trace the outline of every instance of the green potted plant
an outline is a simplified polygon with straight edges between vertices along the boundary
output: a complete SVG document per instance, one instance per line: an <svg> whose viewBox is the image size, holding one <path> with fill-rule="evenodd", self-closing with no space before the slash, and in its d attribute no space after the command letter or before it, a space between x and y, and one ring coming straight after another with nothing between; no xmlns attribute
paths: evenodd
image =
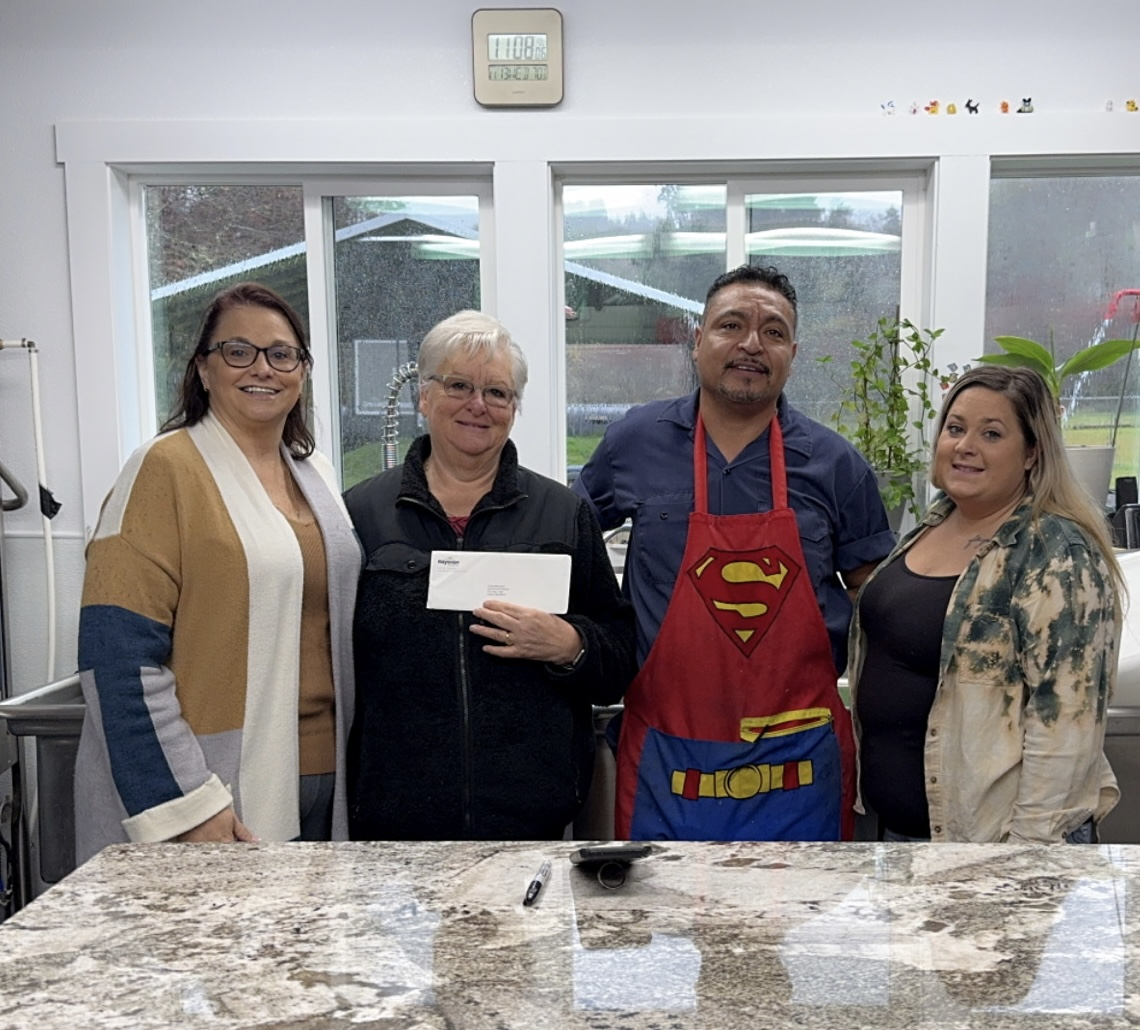
<svg viewBox="0 0 1140 1030"><path fill-rule="evenodd" d="M1122 378L1119 396L1112 419L1108 445L1104 446L1067 446L1070 462L1078 479L1084 484L1097 503L1103 505L1107 501L1115 453L1116 439L1122 413L1132 355L1138 345L1135 331L1131 339L1115 339L1103 341L1084 347L1062 362L1057 362L1051 335L1049 349L1030 339L1014 336L996 336L995 341L1002 349L1002 353L988 354L976 359L980 363L995 364L1010 367L1028 367L1038 372L1048 385L1056 404L1059 419L1063 413L1061 399L1070 377L1105 368L1124 358L1129 359Z"/></svg>
<svg viewBox="0 0 1140 1030"><path fill-rule="evenodd" d="M834 427L862 453L879 477L880 494L896 529L904 509L918 517L922 511L915 480L929 465L927 428L937 413L930 385L941 378L932 361L933 344L944 330L920 329L907 319L883 318L865 338L851 341L855 353L841 387L841 403L833 419ZM818 357L820 364L832 363L832 355Z"/></svg>
<svg viewBox="0 0 1140 1030"><path fill-rule="evenodd" d="M976 359L980 363L1032 368L1042 376L1059 405L1068 377L1105 368L1131 354L1138 346L1136 338L1106 340L1080 349L1065 361L1057 363L1051 337L1049 349L1030 339L1014 336L1001 336L994 339L1002 349L1002 353L988 354ZM1120 420L1118 408L1116 420Z"/></svg>

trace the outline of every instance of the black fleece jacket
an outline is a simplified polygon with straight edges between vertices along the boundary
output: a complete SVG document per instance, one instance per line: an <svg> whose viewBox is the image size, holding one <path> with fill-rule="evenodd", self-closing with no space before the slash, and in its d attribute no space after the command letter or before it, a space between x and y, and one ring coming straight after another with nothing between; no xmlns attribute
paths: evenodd
<svg viewBox="0 0 1140 1030"><path fill-rule="evenodd" d="M422 436L413 443L405 463L352 488L344 497L367 557L358 592L355 622L356 716L349 743L350 834L355 839L558 839L586 797L594 763L593 705L617 702L636 672L633 609L622 599L597 522L588 504L560 484L518 466L515 445L506 441L494 485L474 508L461 545L427 484L423 463L430 453L430 437ZM485 640L469 632L471 613L426 609L430 551L458 549L557 553L573 557L568 620L582 636L586 653L570 673L539 662L490 656L481 650Z"/></svg>

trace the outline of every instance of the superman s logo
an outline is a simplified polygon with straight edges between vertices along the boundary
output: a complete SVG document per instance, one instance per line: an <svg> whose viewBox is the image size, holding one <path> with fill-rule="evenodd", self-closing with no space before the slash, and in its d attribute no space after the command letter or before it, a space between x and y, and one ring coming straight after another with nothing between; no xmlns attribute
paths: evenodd
<svg viewBox="0 0 1140 1030"><path fill-rule="evenodd" d="M748 658L774 622L802 568L777 546L767 546L751 552L730 552L711 548L688 569L688 575L714 621Z"/></svg>

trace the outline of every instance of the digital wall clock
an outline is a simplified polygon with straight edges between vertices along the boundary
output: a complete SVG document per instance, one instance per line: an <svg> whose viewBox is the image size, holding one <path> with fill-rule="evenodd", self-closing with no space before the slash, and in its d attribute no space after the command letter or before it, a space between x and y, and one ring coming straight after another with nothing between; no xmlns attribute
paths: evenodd
<svg viewBox="0 0 1140 1030"><path fill-rule="evenodd" d="M561 13L553 8L520 9L481 9L473 13L472 32L475 100L482 105L492 107L554 106L563 99L563 46Z"/></svg>

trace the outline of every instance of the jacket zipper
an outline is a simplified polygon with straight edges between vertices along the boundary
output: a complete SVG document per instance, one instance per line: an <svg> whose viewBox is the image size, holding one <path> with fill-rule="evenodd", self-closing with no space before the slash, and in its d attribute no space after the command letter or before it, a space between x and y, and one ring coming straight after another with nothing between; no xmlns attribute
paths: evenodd
<svg viewBox="0 0 1140 1030"><path fill-rule="evenodd" d="M463 826L466 835L470 836L473 826L473 789L474 767L473 745L471 737L470 689L469 670L466 648L466 630L463 613L458 611L457 616L459 632L458 642L459 652L459 697L461 708L463 728L463 763L462 804Z"/></svg>
<svg viewBox="0 0 1140 1030"><path fill-rule="evenodd" d="M462 823L466 835L470 836L473 831L474 815L473 811L474 749L471 724L470 673L467 649L469 635L464 620L464 613L457 611L459 678L458 690L463 729L463 782L461 787ZM439 515L431 506L416 498L405 495L402 499L421 507L438 519ZM480 509L479 515L506 509L509 504L499 504ZM469 550L466 543L470 536L469 532L464 534L462 541L455 539L456 549ZM448 530L455 534L450 523L446 523Z"/></svg>

